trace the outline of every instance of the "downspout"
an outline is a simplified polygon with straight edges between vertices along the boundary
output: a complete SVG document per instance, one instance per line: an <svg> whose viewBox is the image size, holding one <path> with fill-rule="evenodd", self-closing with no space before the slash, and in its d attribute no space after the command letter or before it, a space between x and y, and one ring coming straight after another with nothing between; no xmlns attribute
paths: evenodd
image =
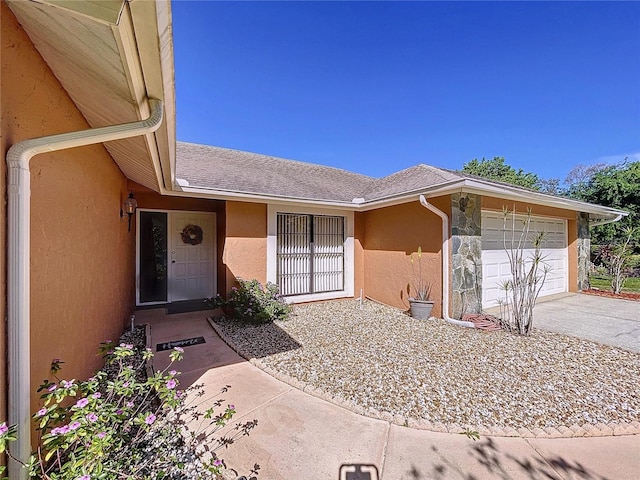
<svg viewBox="0 0 640 480"><path fill-rule="evenodd" d="M9 384L8 413L9 425L17 425L17 441L10 443L10 454L26 464L31 454L30 375L30 161L35 155L153 133L161 125L163 118L163 103L155 99L148 99L151 115L146 120L24 140L12 146L7 153L8 175L8 300L8 356L9 360L8 379ZM17 462L9 459L9 479L14 480L27 479L27 470Z"/></svg>
<svg viewBox="0 0 640 480"><path fill-rule="evenodd" d="M448 322L458 326L471 328L475 328L475 324L471 322L454 319L449 317L449 223L448 216L442 211L428 202L423 194L419 198L422 206L439 216L442 221L442 282L442 317Z"/></svg>

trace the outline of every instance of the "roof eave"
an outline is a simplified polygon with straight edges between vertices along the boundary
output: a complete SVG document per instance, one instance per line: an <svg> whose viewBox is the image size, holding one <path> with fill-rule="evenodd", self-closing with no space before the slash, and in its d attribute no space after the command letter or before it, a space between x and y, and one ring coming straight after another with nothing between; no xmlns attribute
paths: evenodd
<svg viewBox="0 0 640 480"><path fill-rule="evenodd" d="M162 99L165 111L165 128L158 130L152 138L148 138L149 146L161 193L167 193L174 183L176 166L175 159L176 146L175 83L171 9L169 0L160 0L155 2L141 1L130 1L129 3L138 55L137 59L143 77L135 79L144 87L147 97Z"/></svg>
<svg viewBox="0 0 640 480"><path fill-rule="evenodd" d="M628 212L621 210L580 201L568 198L555 196L540 192L530 191L504 185L497 185L490 182L486 182L479 180L464 179L462 188L464 192L477 193L483 195L489 194L494 197L517 201L528 201L535 204L581 212L597 215L600 218L614 218L621 215L626 216Z"/></svg>
<svg viewBox="0 0 640 480"><path fill-rule="evenodd" d="M168 195L184 197L193 197L207 199L274 204L321 206L334 209L350 209L357 210L358 205L348 202L335 201L306 198L301 198L245 192L241 192L200 187L182 186L175 184L173 191L167 192Z"/></svg>
<svg viewBox="0 0 640 480"><path fill-rule="evenodd" d="M282 204L323 206L329 208L337 208L358 211L367 211L401 204L419 200L419 196L423 194L429 198L456 193L464 192L490 196L507 200L533 203L540 205L579 212L590 213L592 219L615 219L620 216L627 216L628 212L616 209L537 192L528 191L517 188L475 180L465 179L460 179L441 183L428 188L424 188L359 203L302 198L294 198L282 196L242 192L176 185L171 195L184 196L194 196L213 199Z"/></svg>
<svg viewBox="0 0 640 480"><path fill-rule="evenodd" d="M163 101L165 111L163 123L156 133L120 142L106 142L105 146L122 171L128 178L162 193L171 187L175 170L175 104L170 4L168 0L152 2L133 0L104 0L88 2L75 2L67 0L40 0L32 2L10 0L9 5L38 50L91 127L100 127L148 118L151 111L148 99L153 98ZM61 37L66 40L64 51L75 51L73 45L89 36L101 48L94 56L78 54L70 61L67 55L61 55ZM115 85L104 98L106 88L96 90L86 77L73 75L72 67L94 72L92 78L104 76L107 80L102 85ZM42 31L58 31L60 36L43 38ZM74 28L59 28L58 22L68 22ZM110 57L99 61L101 52ZM127 83L116 83L122 78Z"/></svg>

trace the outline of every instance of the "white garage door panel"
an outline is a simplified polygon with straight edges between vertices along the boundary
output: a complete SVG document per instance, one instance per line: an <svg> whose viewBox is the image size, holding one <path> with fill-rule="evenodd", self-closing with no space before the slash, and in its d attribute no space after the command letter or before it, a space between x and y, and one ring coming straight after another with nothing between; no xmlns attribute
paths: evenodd
<svg viewBox="0 0 640 480"><path fill-rule="evenodd" d="M505 295L502 285L511 279L510 263L507 254L504 249L503 218L502 213L492 212L482 212L482 260L483 278L482 282L483 300L483 307L487 308L498 305L498 299L504 299ZM568 259L566 221L562 220L538 217L533 217L530 228L530 235L525 244L525 259L531 258L534 252L532 239L537 232L545 232L542 251L543 262L548 268L547 276L540 292L540 296L549 295L566 292L568 284ZM521 230L525 216L516 218L515 228L517 232ZM509 246L511 239L511 223L508 222L506 239ZM519 233L514 239L519 240Z"/></svg>

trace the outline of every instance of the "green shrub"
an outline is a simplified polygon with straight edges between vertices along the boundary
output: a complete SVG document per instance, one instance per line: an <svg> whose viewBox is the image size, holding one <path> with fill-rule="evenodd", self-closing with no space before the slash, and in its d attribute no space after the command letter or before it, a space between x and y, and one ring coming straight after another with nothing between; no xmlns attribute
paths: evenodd
<svg viewBox="0 0 640 480"><path fill-rule="evenodd" d="M287 318L291 311L291 306L278 294L278 288L275 284L268 282L264 288L257 279L249 280L238 279L239 287L233 287L224 306L228 307L233 313L233 317L239 320L251 323L268 323L277 320L282 320ZM220 301L219 297L215 297L209 300L209 305L214 305L219 306Z"/></svg>

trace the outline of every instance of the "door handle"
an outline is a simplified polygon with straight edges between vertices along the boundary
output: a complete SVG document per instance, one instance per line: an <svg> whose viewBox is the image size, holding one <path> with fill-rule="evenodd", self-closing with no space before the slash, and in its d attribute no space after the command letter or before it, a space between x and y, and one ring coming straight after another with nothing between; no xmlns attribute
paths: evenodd
<svg viewBox="0 0 640 480"><path fill-rule="evenodd" d="M177 261L173 260L172 259L171 263L175 263Z"/></svg>

